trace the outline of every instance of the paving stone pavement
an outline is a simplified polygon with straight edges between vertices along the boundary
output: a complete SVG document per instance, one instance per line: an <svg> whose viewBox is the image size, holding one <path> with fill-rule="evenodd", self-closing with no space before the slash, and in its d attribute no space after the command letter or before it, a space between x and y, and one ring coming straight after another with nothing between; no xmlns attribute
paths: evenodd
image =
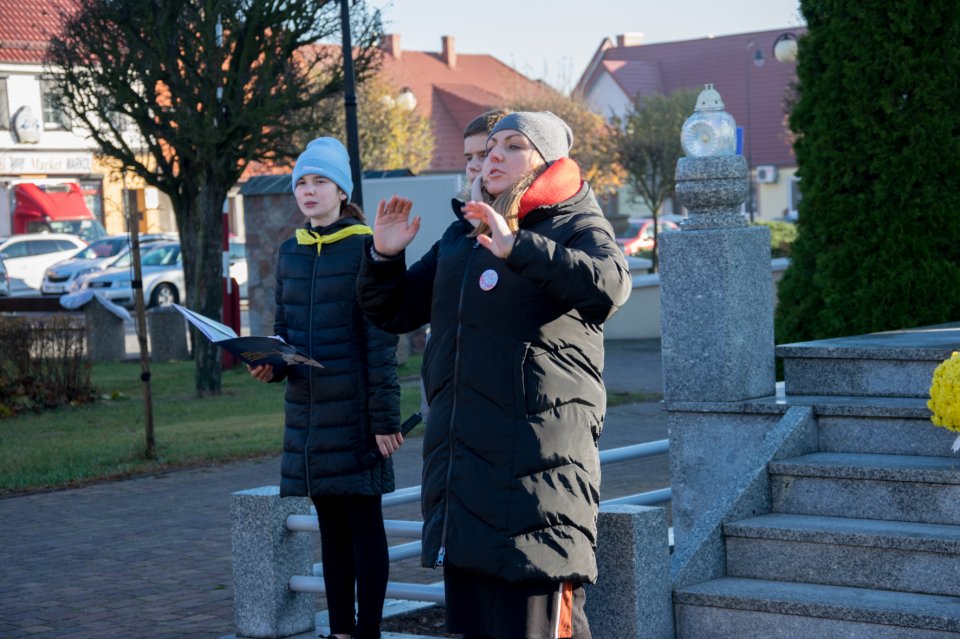
<svg viewBox="0 0 960 639"><path fill-rule="evenodd" d="M92 485L81 488L0 499L0 639L212 639L233 633L232 572L230 550L229 494L235 491L278 483L279 455L267 458ZM660 394L662 387L658 340L608 342L605 378L610 391ZM654 401L611 408L600 447L609 448L667 437L666 416ZM601 494L604 499L666 486L669 482L668 458L664 456L604 466ZM410 438L395 460L398 487L420 484L420 438ZM417 558L392 565L391 580L427 583L441 580L440 572L420 568ZM419 519L418 504L387 508L385 516L392 519ZM408 542L399 538L390 543Z"/></svg>

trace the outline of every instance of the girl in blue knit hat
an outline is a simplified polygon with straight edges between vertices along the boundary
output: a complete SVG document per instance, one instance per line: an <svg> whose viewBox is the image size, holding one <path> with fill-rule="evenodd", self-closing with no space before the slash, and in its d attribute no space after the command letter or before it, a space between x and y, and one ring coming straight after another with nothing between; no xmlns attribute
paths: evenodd
<svg viewBox="0 0 960 639"><path fill-rule="evenodd" d="M380 625L388 575L388 553L381 508L381 495L395 490L391 456L403 442L399 421L399 389L396 364L397 338L373 326L365 318L356 301L355 284L366 236L372 233L359 209L348 202L353 188L348 152L337 139L325 137L313 140L297 160L292 177L293 193L307 223L280 246L276 270L276 309L274 333L324 365L323 369L304 365L252 367L251 374L262 382L286 381L285 422L281 468L281 496L310 496L316 508L321 536L323 572L332 638L379 639Z"/></svg>

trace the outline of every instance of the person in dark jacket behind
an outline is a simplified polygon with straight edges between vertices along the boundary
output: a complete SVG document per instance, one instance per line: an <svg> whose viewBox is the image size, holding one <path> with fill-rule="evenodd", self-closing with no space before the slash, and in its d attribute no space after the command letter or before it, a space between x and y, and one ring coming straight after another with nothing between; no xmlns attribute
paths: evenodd
<svg viewBox="0 0 960 639"><path fill-rule="evenodd" d="M391 455L402 443L399 420L399 389L396 356L397 338L371 325L358 307L355 288L365 238L372 230L364 224L362 211L347 202L353 187L348 154L338 139L320 138L313 140L297 160L292 177L294 195L308 224L280 246L276 272L276 309L275 334L321 363L324 368L300 365L276 369L266 365L250 369L253 376L263 382L286 380L284 441L281 468L281 496L310 496L316 508L320 527L323 569L332 638L378 639L389 568L380 496L395 489ZM363 458L377 448L383 457L371 465ZM357 615L354 619L354 589L357 594Z"/></svg>
<svg viewBox="0 0 960 639"><path fill-rule="evenodd" d="M489 135L483 173L483 202L455 203L465 213L419 261L405 268L404 250L420 228L419 217L409 218L412 202L396 196L379 204L374 233L367 246L358 281L360 305L374 323L390 332L403 333L430 321L432 334L424 354L423 373L430 410L423 446L422 508L423 512L422 563L444 568L447 627L465 637L503 639L590 638L590 630L583 611L583 584L596 579L595 547L600 475L598 445L605 414L603 323L624 304L632 287L628 267L594 195L568 154L573 137L567 124L550 112L515 112L504 117Z"/></svg>

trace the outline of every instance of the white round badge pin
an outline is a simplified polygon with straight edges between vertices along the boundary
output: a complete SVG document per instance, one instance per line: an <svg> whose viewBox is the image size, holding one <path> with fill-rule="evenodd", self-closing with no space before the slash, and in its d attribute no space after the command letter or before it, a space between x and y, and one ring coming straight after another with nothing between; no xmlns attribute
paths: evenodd
<svg viewBox="0 0 960 639"><path fill-rule="evenodd" d="M497 285L499 278L498 273L492 269L487 269L480 275L479 284L480 288L485 291L490 291Z"/></svg>

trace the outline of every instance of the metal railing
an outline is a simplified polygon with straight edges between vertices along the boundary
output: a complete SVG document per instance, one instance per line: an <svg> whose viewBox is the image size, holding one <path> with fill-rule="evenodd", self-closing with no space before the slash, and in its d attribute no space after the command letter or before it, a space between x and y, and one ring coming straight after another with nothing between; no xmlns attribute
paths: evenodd
<svg viewBox="0 0 960 639"><path fill-rule="evenodd" d="M663 439L601 451L599 456L601 465L632 461L666 453L669 449L669 440ZM400 582L389 582L386 594L387 598L444 603L444 592L442 582L427 584ZM602 501L600 506L619 505L640 505L649 506L670 502L672 494L671 487L628 495ZM289 587L293 592L325 593L322 563L315 563L312 576L294 576L290 578ZM412 538L420 538L423 522L406 520L385 520L385 528L388 535ZM383 508L418 502L421 495L421 486L415 486L398 490L383 497L382 504ZM289 515L286 519L287 530L302 532L319 532L317 517L311 515ZM388 549L390 562L394 562L418 556L421 550L421 541L416 541L392 546Z"/></svg>

